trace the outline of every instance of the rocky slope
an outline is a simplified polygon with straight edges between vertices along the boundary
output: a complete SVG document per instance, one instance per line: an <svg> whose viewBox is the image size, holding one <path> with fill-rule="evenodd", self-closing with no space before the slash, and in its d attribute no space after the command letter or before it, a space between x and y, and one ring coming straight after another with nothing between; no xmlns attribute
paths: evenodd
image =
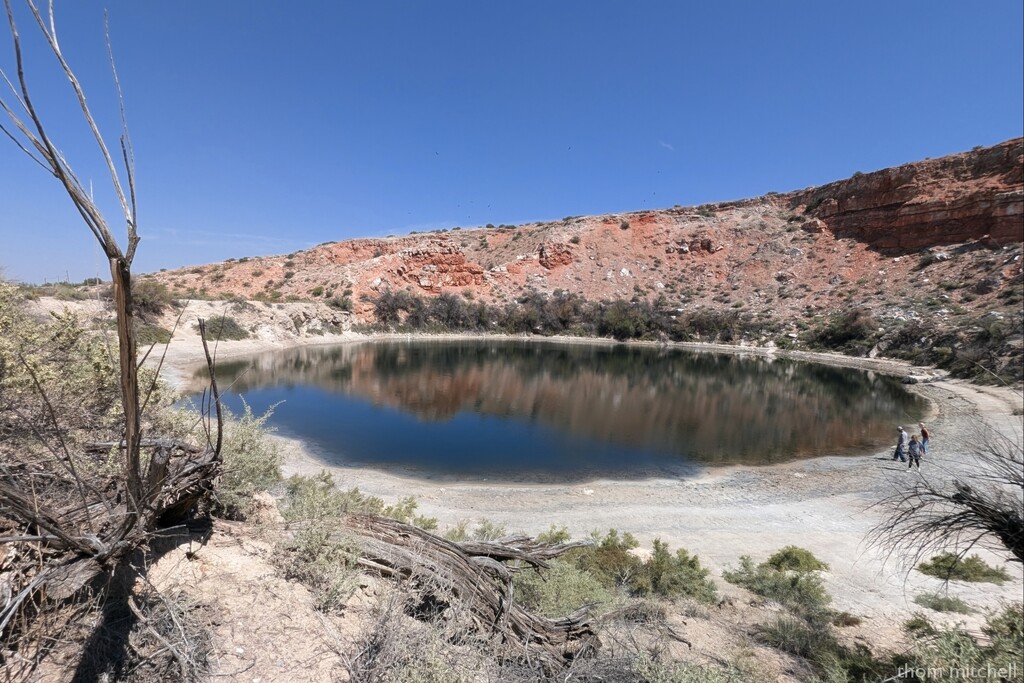
<svg viewBox="0 0 1024 683"><path fill-rule="evenodd" d="M571 217L546 223L466 229L329 243L284 256L236 259L152 275L179 295L220 298L327 301L352 310L355 322L372 319L372 298L384 290L406 290L426 297L448 292L486 303L510 303L527 291L580 293L589 299L658 299L680 310L706 306L785 321L797 332L800 320L859 306L868 308L879 321L921 318L942 319L971 312L1009 314L1019 310L1023 293L1021 253L1024 240L1024 139L1015 139L987 148L864 174L819 187L739 201L601 216Z"/></svg>

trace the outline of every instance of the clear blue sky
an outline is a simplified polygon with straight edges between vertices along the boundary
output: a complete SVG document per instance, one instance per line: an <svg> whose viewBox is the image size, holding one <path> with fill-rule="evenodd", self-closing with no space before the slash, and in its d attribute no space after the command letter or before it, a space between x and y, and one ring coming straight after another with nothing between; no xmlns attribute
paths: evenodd
<svg viewBox="0 0 1024 683"><path fill-rule="evenodd" d="M108 8L113 43L137 157L141 236L135 272L301 249L321 242L445 227L506 223L720 201L809 186L888 166L960 151L1022 135L1024 124L1024 12L1020 0L870 2L607 2L602 0L491 2L356 2L56 0L58 34L115 146L118 120L103 39L103 7ZM0 265L9 278L32 281L97 274L94 241L55 181L0 136ZM121 228L103 173L67 92L23 8L18 7L31 81L50 132L83 179L91 179L111 221ZM13 75L9 35L0 30L0 66Z"/></svg>

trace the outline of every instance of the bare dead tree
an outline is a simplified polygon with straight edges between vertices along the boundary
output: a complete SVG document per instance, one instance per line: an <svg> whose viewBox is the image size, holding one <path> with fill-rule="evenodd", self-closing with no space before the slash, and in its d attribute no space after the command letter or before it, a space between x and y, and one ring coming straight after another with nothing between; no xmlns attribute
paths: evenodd
<svg viewBox="0 0 1024 683"><path fill-rule="evenodd" d="M1008 551L1014 561L1024 562L1024 449L1020 434L1010 435L986 426L974 440L973 463L964 473L946 477L923 478L908 489L900 489L876 505L885 512L885 519L869 533L868 542L904 558L910 558L913 566L936 551L954 549L962 558L974 547L986 547L999 552Z"/></svg>
<svg viewBox="0 0 1024 683"><path fill-rule="evenodd" d="M0 463L0 519L10 523L0 526L0 555L9 561L0 571L20 571L21 580L5 584L10 594L0 599L0 634L9 634L9 628L30 629L31 616L41 614L45 603L67 599L98 578L114 576L157 528L182 518L210 489L220 470L221 422L219 399L213 386L216 435L208 428L205 448L159 438L143 440L143 418L132 297L131 267L139 242L135 180L134 154L126 123L124 105L107 30L106 41L121 113L120 156L117 164L86 102L84 90L60 49L51 0L43 13L34 0L24 0L41 36L67 80L106 167L127 235L123 250L104 215L64 157L34 103L26 71L22 42L11 0L3 0L17 71L13 79L0 69L7 91L0 90L0 131L26 155L59 182L107 258L112 280L119 352L117 360L121 427L114 446L120 462L120 474L112 479L87 478L76 464L87 455L66 438L59 414L26 358L15 359L36 385L42 417L33 422L36 437L51 457L46 464L27 456ZM206 351L212 380L214 363ZM13 525L15 533L3 533ZM11 543L24 545L10 550Z"/></svg>

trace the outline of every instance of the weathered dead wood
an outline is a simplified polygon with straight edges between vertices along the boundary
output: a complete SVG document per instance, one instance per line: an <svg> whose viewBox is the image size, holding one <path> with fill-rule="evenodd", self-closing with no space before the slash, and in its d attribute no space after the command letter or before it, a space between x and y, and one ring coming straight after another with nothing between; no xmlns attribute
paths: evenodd
<svg viewBox="0 0 1024 683"><path fill-rule="evenodd" d="M450 595L465 605L476 627L489 637L495 637L524 651L528 657L554 671L567 666L573 659L593 653L600 645L600 640L587 621L587 611L582 610L559 619L550 619L530 612L513 601L512 572L521 567L503 565L502 561L520 562L535 568L546 567L545 561L588 543L544 544L525 537L506 538L494 543L474 541L455 543L410 525L373 515L354 515L345 518L343 524L360 538L361 556L359 562L363 567L389 577L400 577L414 582L420 590L431 593L443 603Z"/></svg>
<svg viewBox="0 0 1024 683"><path fill-rule="evenodd" d="M188 453L200 453L203 449L191 443L172 439L160 438L147 438L140 440L140 447L145 448L176 449ZM98 454L106 452L113 448L124 448L125 444L123 440L121 441L115 441L93 442L87 443L82 446L83 451L87 453Z"/></svg>

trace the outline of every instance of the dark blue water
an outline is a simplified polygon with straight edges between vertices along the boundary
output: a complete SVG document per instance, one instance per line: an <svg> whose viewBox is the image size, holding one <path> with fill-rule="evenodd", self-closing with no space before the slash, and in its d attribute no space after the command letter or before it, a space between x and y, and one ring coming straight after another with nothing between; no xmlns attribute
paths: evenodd
<svg viewBox="0 0 1024 683"><path fill-rule="evenodd" d="M525 480L573 480L601 476L627 478L666 474L686 475L701 465L768 464L812 456L867 453L892 441L896 423L920 420L927 405L893 378L860 371L787 361L649 348L521 342L463 341L455 342L383 342L290 350L222 363L217 372L229 408L238 414L243 398L258 414L276 404L270 423L282 434L302 439L327 463L345 466L369 466L418 476Z"/></svg>

